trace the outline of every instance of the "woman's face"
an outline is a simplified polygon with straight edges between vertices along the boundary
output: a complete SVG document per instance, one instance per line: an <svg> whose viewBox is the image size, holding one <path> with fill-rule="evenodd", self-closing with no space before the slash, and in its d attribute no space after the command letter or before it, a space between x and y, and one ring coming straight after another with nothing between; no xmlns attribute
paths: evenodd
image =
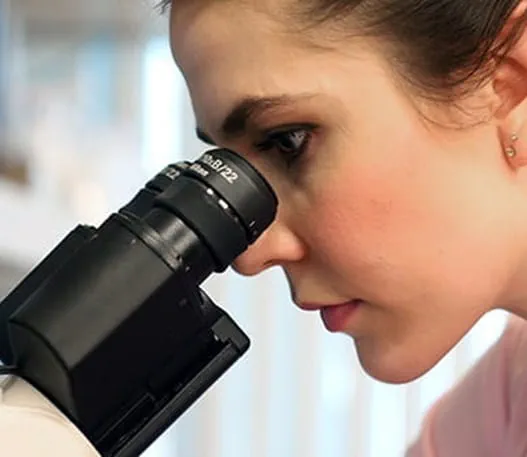
<svg viewBox="0 0 527 457"><path fill-rule="evenodd" d="M494 125L488 123L465 129L445 128L444 124L451 116L446 107L431 107L417 101L390 70L389 61L361 39L343 40L329 47L311 45L287 32L287 27L268 11L278 12L281 0L255 1L238 6L236 2L175 2L171 19L173 52L189 86L198 127L218 145L238 151L266 176L278 195L280 205L276 222L234 265L240 273L252 275L276 264L284 268L297 306L314 310L334 306L321 313L329 330L347 333L354 338L363 368L375 378L389 382L408 382L431 368L491 306L498 306L516 258L511 241L516 235L508 197L512 188ZM420 111L443 123L427 122ZM333 307L348 302L361 304Z"/></svg>

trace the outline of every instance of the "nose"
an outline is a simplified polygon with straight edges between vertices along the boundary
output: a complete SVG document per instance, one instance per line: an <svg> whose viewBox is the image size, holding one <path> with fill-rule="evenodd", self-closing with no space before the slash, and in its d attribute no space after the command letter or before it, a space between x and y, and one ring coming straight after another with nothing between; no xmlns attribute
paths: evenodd
<svg viewBox="0 0 527 457"><path fill-rule="evenodd" d="M297 235L284 224L280 220L276 220L246 251L237 258L233 264L233 268L239 273L246 276L252 276L258 274L271 267L301 260L305 255L306 250L304 244Z"/></svg>

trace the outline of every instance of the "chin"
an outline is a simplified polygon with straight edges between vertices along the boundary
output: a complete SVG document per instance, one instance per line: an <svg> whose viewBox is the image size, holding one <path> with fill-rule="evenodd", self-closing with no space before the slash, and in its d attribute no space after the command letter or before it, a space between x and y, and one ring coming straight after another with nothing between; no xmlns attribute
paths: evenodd
<svg viewBox="0 0 527 457"><path fill-rule="evenodd" d="M429 371L440 361L444 354L439 354L434 356L426 355L422 353L416 354L415 347L404 350L401 348L389 350L381 350L373 345L373 347L358 340L356 343L358 358L362 367L367 374L378 381L391 384L404 384L414 381L424 375Z"/></svg>

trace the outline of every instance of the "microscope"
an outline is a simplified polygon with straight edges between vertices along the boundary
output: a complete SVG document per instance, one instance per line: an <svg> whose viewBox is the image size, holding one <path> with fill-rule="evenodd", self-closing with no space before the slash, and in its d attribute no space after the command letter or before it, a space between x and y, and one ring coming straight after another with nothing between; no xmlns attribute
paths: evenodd
<svg viewBox="0 0 527 457"><path fill-rule="evenodd" d="M87 438L102 457L137 457L172 424L228 369L248 350L250 339L225 311L212 302L200 286L213 273L221 273L260 236L275 218L278 202L275 193L261 174L239 155L227 149L216 149L207 152L193 162L181 162L168 166L147 183L124 207L112 214L98 227L79 225L68 234L11 292L0 304L0 358L5 365L2 372L22 377L50 400Z"/></svg>

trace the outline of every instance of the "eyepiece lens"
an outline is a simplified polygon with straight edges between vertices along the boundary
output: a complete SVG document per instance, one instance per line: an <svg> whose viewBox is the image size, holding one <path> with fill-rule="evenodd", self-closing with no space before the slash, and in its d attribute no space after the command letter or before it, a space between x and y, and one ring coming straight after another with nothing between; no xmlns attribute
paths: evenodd
<svg viewBox="0 0 527 457"><path fill-rule="evenodd" d="M264 177L240 155L228 149L215 149L205 153L185 170L184 173L199 179L217 192L236 214L239 218L247 234L249 243L253 243L256 239L270 224L276 215L278 201L275 193Z"/></svg>

